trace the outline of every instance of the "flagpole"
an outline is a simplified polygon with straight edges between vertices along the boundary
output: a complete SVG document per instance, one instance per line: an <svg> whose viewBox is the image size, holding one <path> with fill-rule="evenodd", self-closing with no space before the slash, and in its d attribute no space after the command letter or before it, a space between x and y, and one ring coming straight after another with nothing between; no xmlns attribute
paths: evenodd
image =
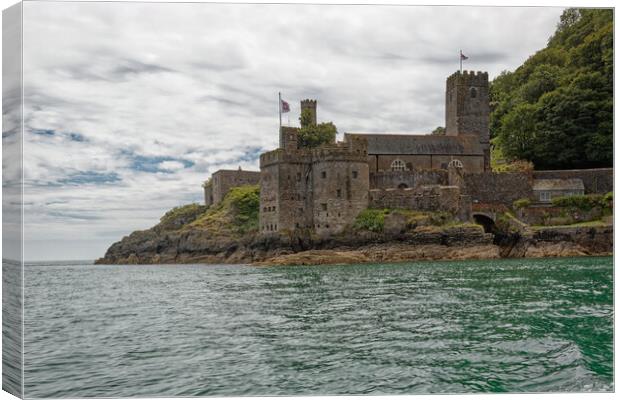
<svg viewBox="0 0 620 400"><path fill-rule="evenodd" d="M462 73L462 63L463 59L462 54L462 50L460 50L459 61L460 59L460 73Z"/></svg>
<svg viewBox="0 0 620 400"><path fill-rule="evenodd" d="M280 147L281 149L283 145L282 140L282 129L281 131L282 125L282 109L281 92L278 93L279 100L278 100L279 120L279 139Z"/></svg>

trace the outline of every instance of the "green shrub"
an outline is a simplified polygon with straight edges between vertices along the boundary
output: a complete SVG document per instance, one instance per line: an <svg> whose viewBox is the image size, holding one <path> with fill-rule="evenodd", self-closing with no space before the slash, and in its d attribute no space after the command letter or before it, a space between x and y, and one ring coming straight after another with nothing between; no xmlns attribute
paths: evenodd
<svg viewBox="0 0 620 400"><path fill-rule="evenodd" d="M195 220L207 210L206 206L194 203L187 205L176 207L168 211L161 217L159 226L161 229L170 230L177 229Z"/></svg>
<svg viewBox="0 0 620 400"><path fill-rule="evenodd" d="M258 185L248 185L233 188L228 192L220 203L212 206L189 226L189 229L199 229L207 231L212 237L224 237L237 238L248 233L254 232L258 230L259 215L259 206L260 190Z"/></svg>
<svg viewBox="0 0 620 400"><path fill-rule="evenodd" d="M312 113L307 109L302 112L300 119L301 127L298 131L298 147L309 148L317 147L321 145L335 142L337 131L337 129L334 124L330 122L315 124L312 120Z"/></svg>
<svg viewBox="0 0 620 400"><path fill-rule="evenodd" d="M606 203L613 203L613 192L607 192L603 197L603 201Z"/></svg>
<svg viewBox="0 0 620 400"><path fill-rule="evenodd" d="M429 222L433 225L438 226L442 226L452 222L453 218L452 214L451 214L447 212L440 211L438 212L433 212L429 217Z"/></svg>
<svg viewBox="0 0 620 400"><path fill-rule="evenodd" d="M605 207L602 195L575 195L571 196L565 196L557 197L552 199L552 204L557 207L562 207L575 208L584 211L589 211L597 206L601 207Z"/></svg>
<svg viewBox="0 0 620 400"><path fill-rule="evenodd" d="M527 198L522 198L513 202L513 205L514 209L520 209L529 207L531 204L531 200Z"/></svg>
<svg viewBox="0 0 620 400"><path fill-rule="evenodd" d="M383 231L384 227L385 219L385 215L391 212L387 209L366 209L359 214L356 218L354 224L354 228L362 230L366 230L379 233Z"/></svg>
<svg viewBox="0 0 620 400"><path fill-rule="evenodd" d="M229 202L231 210L234 214L233 220L238 232L243 233L258 229L260 202L260 190L258 185L248 185L233 188L225 195L225 202Z"/></svg>

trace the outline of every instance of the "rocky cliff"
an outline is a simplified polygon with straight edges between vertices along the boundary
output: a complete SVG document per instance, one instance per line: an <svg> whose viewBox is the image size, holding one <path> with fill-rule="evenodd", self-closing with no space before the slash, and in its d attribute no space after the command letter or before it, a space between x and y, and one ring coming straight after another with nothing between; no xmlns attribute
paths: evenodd
<svg viewBox="0 0 620 400"><path fill-rule="evenodd" d="M399 211L382 211L366 217L358 226L353 226L341 235L327 238L318 237L309 232L298 235L284 235L262 236L257 234L258 188L251 186L233 189L221 204L208 208L194 204L174 209L165 214L157 225L149 229L132 233L110 247L103 258L97 260L97 264L165 264L188 263L253 263L269 265L300 264L319 264L404 261L409 260L474 259L509 257L543 257L611 254L613 246L613 230L611 226L571 228L547 228L534 231L513 233L499 242L494 234L485 233L481 226L473 224L459 224L430 215ZM379 216L381 229L376 229Z"/></svg>

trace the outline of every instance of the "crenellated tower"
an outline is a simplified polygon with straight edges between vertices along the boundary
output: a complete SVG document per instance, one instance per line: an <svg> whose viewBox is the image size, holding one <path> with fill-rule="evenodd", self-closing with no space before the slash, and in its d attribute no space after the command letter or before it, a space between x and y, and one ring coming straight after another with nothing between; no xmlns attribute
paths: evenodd
<svg viewBox="0 0 620 400"><path fill-rule="evenodd" d="M301 115L303 115L304 111L305 110L309 110L311 115L311 124L317 125L317 100L305 99L301 101Z"/></svg>
<svg viewBox="0 0 620 400"><path fill-rule="evenodd" d="M446 135L452 136L467 135L477 135L484 152L484 170L490 170L490 143L489 120L490 111L488 72L460 71L448 77L446 83L446 113L445 117Z"/></svg>

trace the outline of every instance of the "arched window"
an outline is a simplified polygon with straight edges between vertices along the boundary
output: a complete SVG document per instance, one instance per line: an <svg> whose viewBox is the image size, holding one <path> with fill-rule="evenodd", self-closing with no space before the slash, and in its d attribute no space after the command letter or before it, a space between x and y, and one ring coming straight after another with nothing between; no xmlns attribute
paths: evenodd
<svg viewBox="0 0 620 400"><path fill-rule="evenodd" d="M448 165L448 167L464 168L463 167L463 165L461 161L457 159L452 159Z"/></svg>
<svg viewBox="0 0 620 400"><path fill-rule="evenodd" d="M470 97L472 98L476 98L477 96L477 92L476 88L472 87L471 89L470 87Z"/></svg>
<svg viewBox="0 0 620 400"><path fill-rule="evenodd" d="M405 162L399 159L395 159L391 164L391 170L394 171L404 171L406 170L406 166Z"/></svg>

